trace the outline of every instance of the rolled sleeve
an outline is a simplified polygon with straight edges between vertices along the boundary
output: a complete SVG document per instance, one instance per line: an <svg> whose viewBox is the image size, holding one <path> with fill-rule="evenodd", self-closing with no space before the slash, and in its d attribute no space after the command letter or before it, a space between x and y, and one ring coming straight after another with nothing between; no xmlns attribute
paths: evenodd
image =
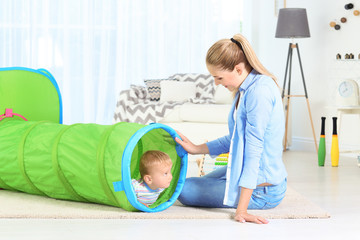
<svg viewBox="0 0 360 240"><path fill-rule="evenodd" d="M264 147L264 138L266 130L270 120L273 107L273 94L270 87L266 85L260 85L259 85L249 91L245 104L246 114L247 118L245 120L245 145L243 163L243 171L239 182L239 186L254 189L256 188L258 175L259 172L260 160L262 156Z"/></svg>
<svg viewBox="0 0 360 240"><path fill-rule="evenodd" d="M230 139L230 135L228 135L223 137L222 137L212 141L206 143L207 146L209 150L209 153L212 157L220 154L229 152L231 137Z"/></svg>

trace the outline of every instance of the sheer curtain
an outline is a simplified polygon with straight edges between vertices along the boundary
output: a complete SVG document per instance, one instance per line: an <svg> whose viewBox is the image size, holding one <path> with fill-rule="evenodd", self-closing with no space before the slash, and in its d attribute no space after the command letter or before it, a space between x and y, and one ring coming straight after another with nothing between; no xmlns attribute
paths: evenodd
<svg viewBox="0 0 360 240"><path fill-rule="evenodd" d="M143 85L143 78L164 78L176 73L206 73L205 58L206 50L216 41L222 38L229 38L241 31L242 11L242 0L78 0L0 0L0 67L8 67L19 66L33 68L45 68L53 74L58 83L62 95L63 103L64 123L89 122L104 124L111 124L117 95L122 90L133 84Z"/></svg>

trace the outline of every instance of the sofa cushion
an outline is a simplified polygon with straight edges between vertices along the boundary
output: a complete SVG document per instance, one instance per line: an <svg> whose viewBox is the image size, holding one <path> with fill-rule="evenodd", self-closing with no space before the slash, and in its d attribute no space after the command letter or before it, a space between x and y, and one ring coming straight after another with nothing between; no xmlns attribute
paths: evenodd
<svg viewBox="0 0 360 240"><path fill-rule="evenodd" d="M145 79L144 82L147 88L148 92L150 96L150 100L153 101L159 101L160 99L161 90L160 83L162 81L179 81L176 79L170 78L168 79Z"/></svg>
<svg viewBox="0 0 360 240"><path fill-rule="evenodd" d="M214 103L215 84L214 83L213 77L209 74L191 74L185 73L187 74L175 74L169 77L169 78L178 80L181 82L194 82L196 85L196 99L206 100L207 103Z"/></svg>
<svg viewBox="0 0 360 240"><path fill-rule="evenodd" d="M183 121L190 122L195 122L216 123L227 123L228 119L228 115L231 107L231 104L196 104L186 103L181 106L180 111L180 117Z"/></svg>
<svg viewBox="0 0 360 240"><path fill-rule="evenodd" d="M196 94L196 87L195 83L191 82L166 81L161 81L160 84L161 91L160 98L160 103L165 102L171 101L175 101L180 102L187 101L192 98L195 98Z"/></svg>
<svg viewBox="0 0 360 240"><path fill-rule="evenodd" d="M180 117L180 109L182 105L178 105L176 106L164 116L165 117L158 122L160 123L168 123L183 122L181 118Z"/></svg>

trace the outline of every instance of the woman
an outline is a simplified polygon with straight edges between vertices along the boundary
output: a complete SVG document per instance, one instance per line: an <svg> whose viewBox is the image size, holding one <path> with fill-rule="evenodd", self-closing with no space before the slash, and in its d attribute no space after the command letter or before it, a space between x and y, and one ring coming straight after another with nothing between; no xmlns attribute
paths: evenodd
<svg viewBox="0 0 360 240"><path fill-rule="evenodd" d="M207 207L231 207L236 208L235 220L242 222L269 223L266 219L246 213L248 209L268 209L277 206L285 196L287 172L282 161L282 141L284 134L284 117L282 101L279 88L276 82L276 78L265 69L256 56L249 42L242 35L238 34L230 39L224 39L217 42L209 49L206 58L206 66L213 77L216 85L222 85L234 93L234 99L228 120L229 130L229 135L217 139L204 144L196 145L180 133L181 140L177 138L176 141L187 151L191 154L205 154L216 155L229 152L228 165L212 172L200 178L187 178L179 199L184 205Z"/></svg>

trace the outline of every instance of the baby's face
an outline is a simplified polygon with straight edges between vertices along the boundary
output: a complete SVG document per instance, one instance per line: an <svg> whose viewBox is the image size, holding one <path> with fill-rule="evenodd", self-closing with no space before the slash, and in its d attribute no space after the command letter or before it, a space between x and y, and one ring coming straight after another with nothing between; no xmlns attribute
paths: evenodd
<svg viewBox="0 0 360 240"><path fill-rule="evenodd" d="M158 164L152 167L150 175L152 176L152 186L158 188L165 188L169 187L170 184L172 179L171 169L172 167L172 163L171 161L167 164Z"/></svg>

